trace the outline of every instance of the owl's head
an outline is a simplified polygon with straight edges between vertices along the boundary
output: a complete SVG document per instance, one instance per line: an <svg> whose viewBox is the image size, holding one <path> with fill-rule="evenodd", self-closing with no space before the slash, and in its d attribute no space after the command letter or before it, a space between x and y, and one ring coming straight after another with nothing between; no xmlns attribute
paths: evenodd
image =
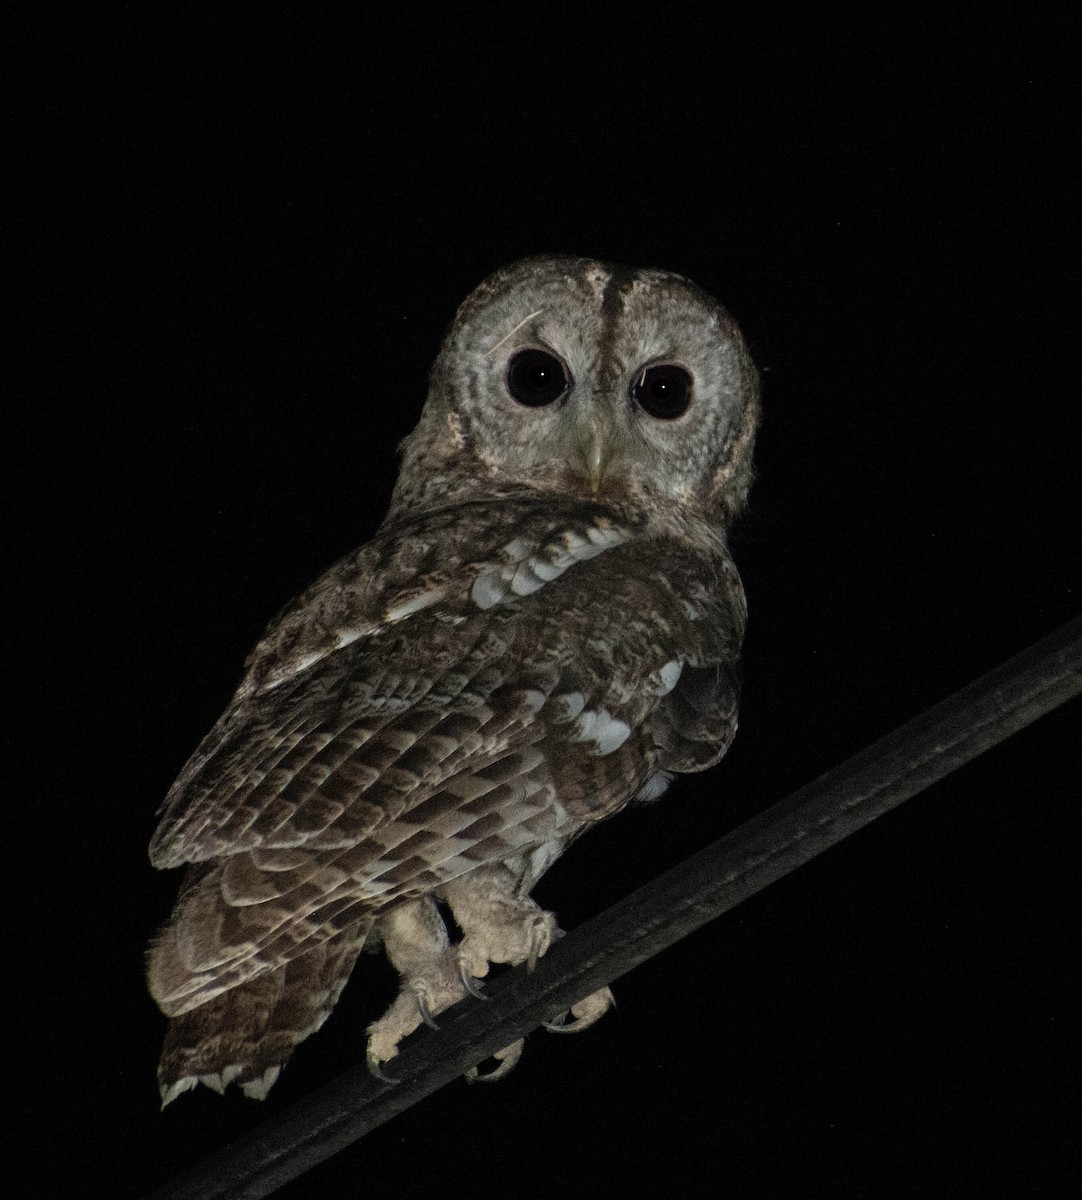
<svg viewBox="0 0 1082 1200"><path fill-rule="evenodd" d="M737 326L720 304L680 275L569 257L540 257L514 263L485 280L461 305L435 364L428 398L419 425L405 441L405 459L392 506L392 514L529 488L569 496L692 509L722 524L742 509L750 482L752 448L758 413L758 377Z"/></svg>

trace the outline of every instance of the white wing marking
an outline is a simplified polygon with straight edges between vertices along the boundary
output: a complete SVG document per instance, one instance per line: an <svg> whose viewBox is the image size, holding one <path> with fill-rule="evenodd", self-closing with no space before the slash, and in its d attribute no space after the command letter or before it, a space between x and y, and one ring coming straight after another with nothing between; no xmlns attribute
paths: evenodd
<svg viewBox="0 0 1082 1200"><path fill-rule="evenodd" d="M629 534L616 526L593 525L585 531L585 536L573 530L568 530L540 550L523 539L515 538L504 547L504 554L508 561L502 567L488 568L476 577L470 589L471 598L478 607L486 610L514 596L527 596L539 590L576 564L590 559L627 541Z"/></svg>
<svg viewBox="0 0 1082 1200"><path fill-rule="evenodd" d="M615 717L606 709L596 710L588 710L581 713L575 723L578 731L575 741L594 743L594 748L587 752L599 756L603 756L613 752L630 737L631 729L627 723Z"/></svg>

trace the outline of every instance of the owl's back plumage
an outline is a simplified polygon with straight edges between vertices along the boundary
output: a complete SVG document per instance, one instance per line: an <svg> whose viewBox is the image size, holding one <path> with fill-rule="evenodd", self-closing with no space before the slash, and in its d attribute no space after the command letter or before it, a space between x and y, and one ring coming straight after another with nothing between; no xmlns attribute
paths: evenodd
<svg viewBox="0 0 1082 1200"><path fill-rule="evenodd" d="M329 1015L364 943L381 940L404 981L399 1001L370 1031L369 1059L375 1070L419 1021L463 996L491 961L522 961L546 950L556 927L527 894L572 838L636 798L655 799L672 773L703 769L724 754L736 727L735 671L744 625L744 595L726 548L726 527L745 499L757 408L755 376L736 328L716 303L678 277L573 259L537 259L509 267L481 285L461 308L437 362L421 423L410 439L390 513L374 540L336 565L283 612L255 648L231 706L204 740L169 793L150 853L155 867L189 866L180 898L149 956L149 988L172 1022L158 1073L165 1101L200 1080L218 1088L235 1080L251 1095L264 1095L293 1048ZM451 947L435 901L447 902L465 938ZM583 1024L605 1011L607 992L577 1014Z"/></svg>

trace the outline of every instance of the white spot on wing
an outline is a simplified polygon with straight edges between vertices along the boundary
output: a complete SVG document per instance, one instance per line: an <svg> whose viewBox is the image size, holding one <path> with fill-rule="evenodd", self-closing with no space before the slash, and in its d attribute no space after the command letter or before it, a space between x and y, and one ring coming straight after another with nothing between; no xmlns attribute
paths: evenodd
<svg viewBox="0 0 1082 1200"><path fill-rule="evenodd" d="M555 697L555 702L563 707L566 719L572 720L578 717L585 705L585 696L579 692L569 692Z"/></svg>
<svg viewBox="0 0 1082 1200"><path fill-rule="evenodd" d="M578 732L576 740L584 742L593 742L595 747L589 753L603 756L613 752L627 740L631 732L630 726L625 722L614 717L606 709L596 710L588 710L581 713L575 722Z"/></svg>
<svg viewBox="0 0 1082 1200"><path fill-rule="evenodd" d="M613 526L590 526L584 536L573 529L564 531L557 541L551 541L541 551L534 553L533 546L521 538L512 539L503 549L508 562L502 569L489 569L476 578L471 589L471 598L481 609L488 609L506 599L508 595L527 596L539 590L547 583L553 581L578 562L586 561L626 541L629 535L623 530Z"/></svg>
<svg viewBox="0 0 1082 1200"><path fill-rule="evenodd" d="M277 670L269 675L260 688L262 692L273 690L288 680L302 673L315 663L326 657L331 651L332 647L326 647L306 654L296 659L288 660Z"/></svg>
<svg viewBox="0 0 1082 1200"><path fill-rule="evenodd" d="M501 601L506 595L506 587L503 582L498 571L489 571L477 577L471 589L471 597L473 601L479 608L486 610L493 607Z"/></svg>
<svg viewBox="0 0 1082 1200"><path fill-rule="evenodd" d="M661 694L668 694L676 685L681 675L684 663L679 660L670 660L661 667L658 672L664 690Z"/></svg>
<svg viewBox="0 0 1082 1200"><path fill-rule="evenodd" d="M546 581L538 576L533 569L533 559L520 565L512 578L510 583L511 591L517 595L528 595L540 589Z"/></svg>
<svg viewBox="0 0 1082 1200"><path fill-rule="evenodd" d="M558 577L567 567L538 559L533 559L529 565L534 575L543 581L548 582Z"/></svg>
<svg viewBox="0 0 1082 1200"><path fill-rule="evenodd" d="M635 798L637 801L648 802L658 799L667 789L673 777L669 772L661 771L651 776L640 789Z"/></svg>
<svg viewBox="0 0 1082 1200"><path fill-rule="evenodd" d="M591 526L587 531L587 538L601 551L615 547L627 540L627 536L621 529L614 527L603 528L598 526Z"/></svg>
<svg viewBox="0 0 1082 1200"><path fill-rule="evenodd" d="M299 675L315 664L336 651L373 632L376 626L370 624L361 626L348 627L335 631L333 644L325 645L296 658L288 659L266 677L259 687L259 692L268 692Z"/></svg>
<svg viewBox="0 0 1082 1200"><path fill-rule="evenodd" d="M518 563L528 556L534 548L534 544L521 538L515 538L504 547L504 553L512 563Z"/></svg>
<svg viewBox="0 0 1082 1200"><path fill-rule="evenodd" d="M385 611L385 620L392 623L400 620L439 602L443 598L446 588L435 587L394 604Z"/></svg>

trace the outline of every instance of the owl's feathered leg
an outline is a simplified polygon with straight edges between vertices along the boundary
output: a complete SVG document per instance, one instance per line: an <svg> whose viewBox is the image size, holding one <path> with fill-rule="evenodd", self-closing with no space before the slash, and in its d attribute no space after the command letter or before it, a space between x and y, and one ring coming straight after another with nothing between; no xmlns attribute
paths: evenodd
<svg viewBox="0 0 1082 1200"><path fill-rule="evenodd" d="M378 1078L389 1079L381 1070L381 1064L396 1056L398 1043L423 1022L435 1027L433 1016L468 994L460 976L454 951L450 947L446 927L433 898L424 897L395 905L379 917L377 932L383 942L388 958L402 978L399 995L384 1015L368 1027L367 1061L370 1071Z"/></svg>

